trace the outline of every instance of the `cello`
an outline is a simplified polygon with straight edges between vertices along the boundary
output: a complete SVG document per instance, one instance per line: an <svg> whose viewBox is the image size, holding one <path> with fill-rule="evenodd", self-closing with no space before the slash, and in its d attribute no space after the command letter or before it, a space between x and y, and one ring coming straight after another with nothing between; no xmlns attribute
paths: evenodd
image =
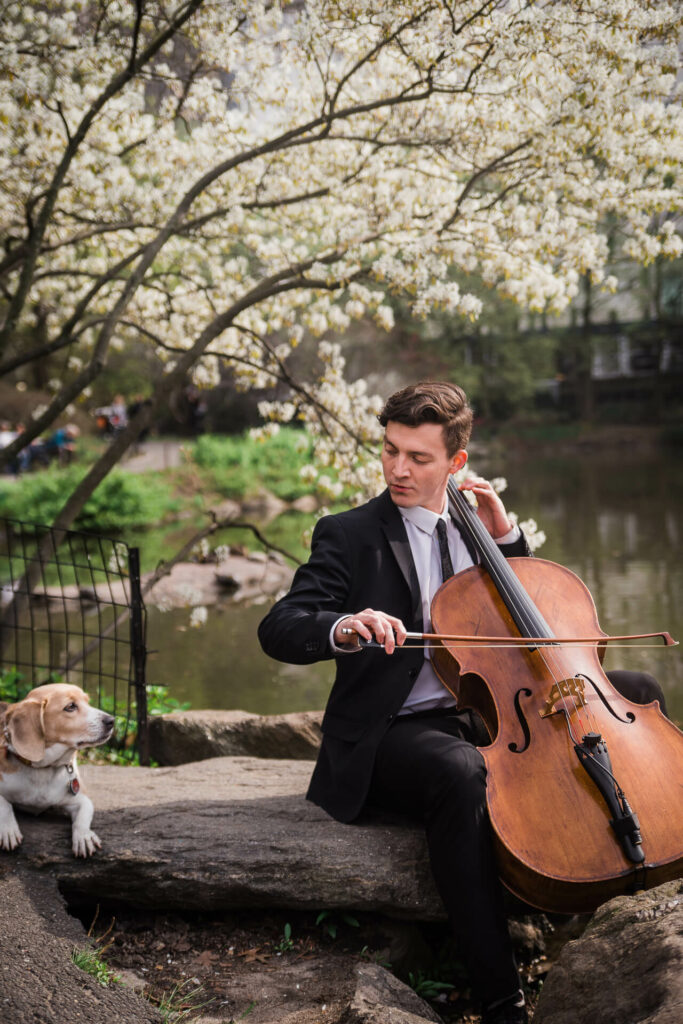
<svg viewBox="0 0 683 1024"><path fill-rule="evenodd" d="M501 877L508 889L527 903L549 912L591 912L607 898L655 886L683 875L683 734L663 715L657 702L641 707L617 693L601 667L607 641L614 640L601 631L591 593L576 575L561 565L539 558L505 558L454 481L447 486L451 508L479 555L480 562L445 581L431 601L433 651L433 667L460 707L472 709L481 716L492 742L479 748L488 768L487 801ZM658 634L669 646L675 643L667 634Z"/></svg>

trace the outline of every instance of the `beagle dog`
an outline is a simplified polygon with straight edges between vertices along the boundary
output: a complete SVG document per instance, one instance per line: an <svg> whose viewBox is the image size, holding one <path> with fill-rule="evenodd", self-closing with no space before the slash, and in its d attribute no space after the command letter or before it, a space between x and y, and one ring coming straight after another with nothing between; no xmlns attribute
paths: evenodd
<svg viewBox="0 0 683 1024"><path fill-rule="evenodd" d="M0 704L0 849L14 850L23 839L12 806L37 814L51 808L69 815L72 821L72 847L75 857L88 857L102 844L90 827L94 810L92 802L81 788L76 761L77 749L105 743L112 734L115 718L89 706L89 697L77 686L59 683L42 685L30 691L24 700L10 705Z"/></svg>

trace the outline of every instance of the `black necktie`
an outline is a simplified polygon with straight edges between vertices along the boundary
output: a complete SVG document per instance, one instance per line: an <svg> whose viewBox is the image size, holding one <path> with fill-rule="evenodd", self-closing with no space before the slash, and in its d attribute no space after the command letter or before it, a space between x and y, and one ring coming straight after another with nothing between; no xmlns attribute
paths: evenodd
<svg viewBox="0 0 683 1024"><path fill-rule="evenodd" d="M441 563L442 579L444 582L454 574L453 567L448 546L446 522L441 518L437 520L436 529L439 546L440 559Z"/></svg>

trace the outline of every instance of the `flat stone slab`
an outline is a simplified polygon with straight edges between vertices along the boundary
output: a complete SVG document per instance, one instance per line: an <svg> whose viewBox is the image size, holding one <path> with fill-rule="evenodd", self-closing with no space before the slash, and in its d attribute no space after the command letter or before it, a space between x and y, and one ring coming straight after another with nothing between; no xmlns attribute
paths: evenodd
<svg viewBox="0 0 683 1024"><path fill-rule="evenodd" d="M69 901L86 902L110 899L150 908L208 910L247 907L312 909L345 908L421 920L441 920L445 916L432 880L424 834L419 827L389 819L361 825L340 825L304 798L311 771L311 762L224 756L174 767L154 768L82 765L82 780L95 805L94 828L102 841L102 850L87 860L74 859L70 850L68 821L55 817L20 817L24 841L18 854L0 853L0 858L18 857L25 865L54 873Z"/></svg>
<svg viewBox="0 0 683 1024"><path fill-rule="evenodd" d="M161 765L168 766L223 756L251 756L261 758L275 758L315 760L321 743L322 711L295 712L279 715L259 715L238 710L224 711L190 710L149 717L149 749L151 759Z"/></svg>

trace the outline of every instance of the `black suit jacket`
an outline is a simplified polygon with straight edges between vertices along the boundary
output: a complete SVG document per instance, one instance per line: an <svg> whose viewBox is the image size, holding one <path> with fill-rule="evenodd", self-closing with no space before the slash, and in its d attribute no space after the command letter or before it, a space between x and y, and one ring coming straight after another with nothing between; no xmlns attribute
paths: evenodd
<svg viewBox="0 0 683 1024"><path fill-rule="evenodd" d="M332 626L340 616L371 608L400 617L407 629L422 632L423 626L419 584L403 520L387 490L361 507L320 519L314 530L309 561L297 570L289 593L276 603L259 626L259 639L265 652L275 659L294 664L305 664L334 657L328 640ZM360 652L338 655L336 675L322 723L323 740L307 796L339 821L351 821L361 812L368 791L377 746L404 703L422 666L424 655L421 649L405 650L388 657L383 650L366 649ZM530 554L523 536L519 541L501 548L506 556Z"/></svg>

